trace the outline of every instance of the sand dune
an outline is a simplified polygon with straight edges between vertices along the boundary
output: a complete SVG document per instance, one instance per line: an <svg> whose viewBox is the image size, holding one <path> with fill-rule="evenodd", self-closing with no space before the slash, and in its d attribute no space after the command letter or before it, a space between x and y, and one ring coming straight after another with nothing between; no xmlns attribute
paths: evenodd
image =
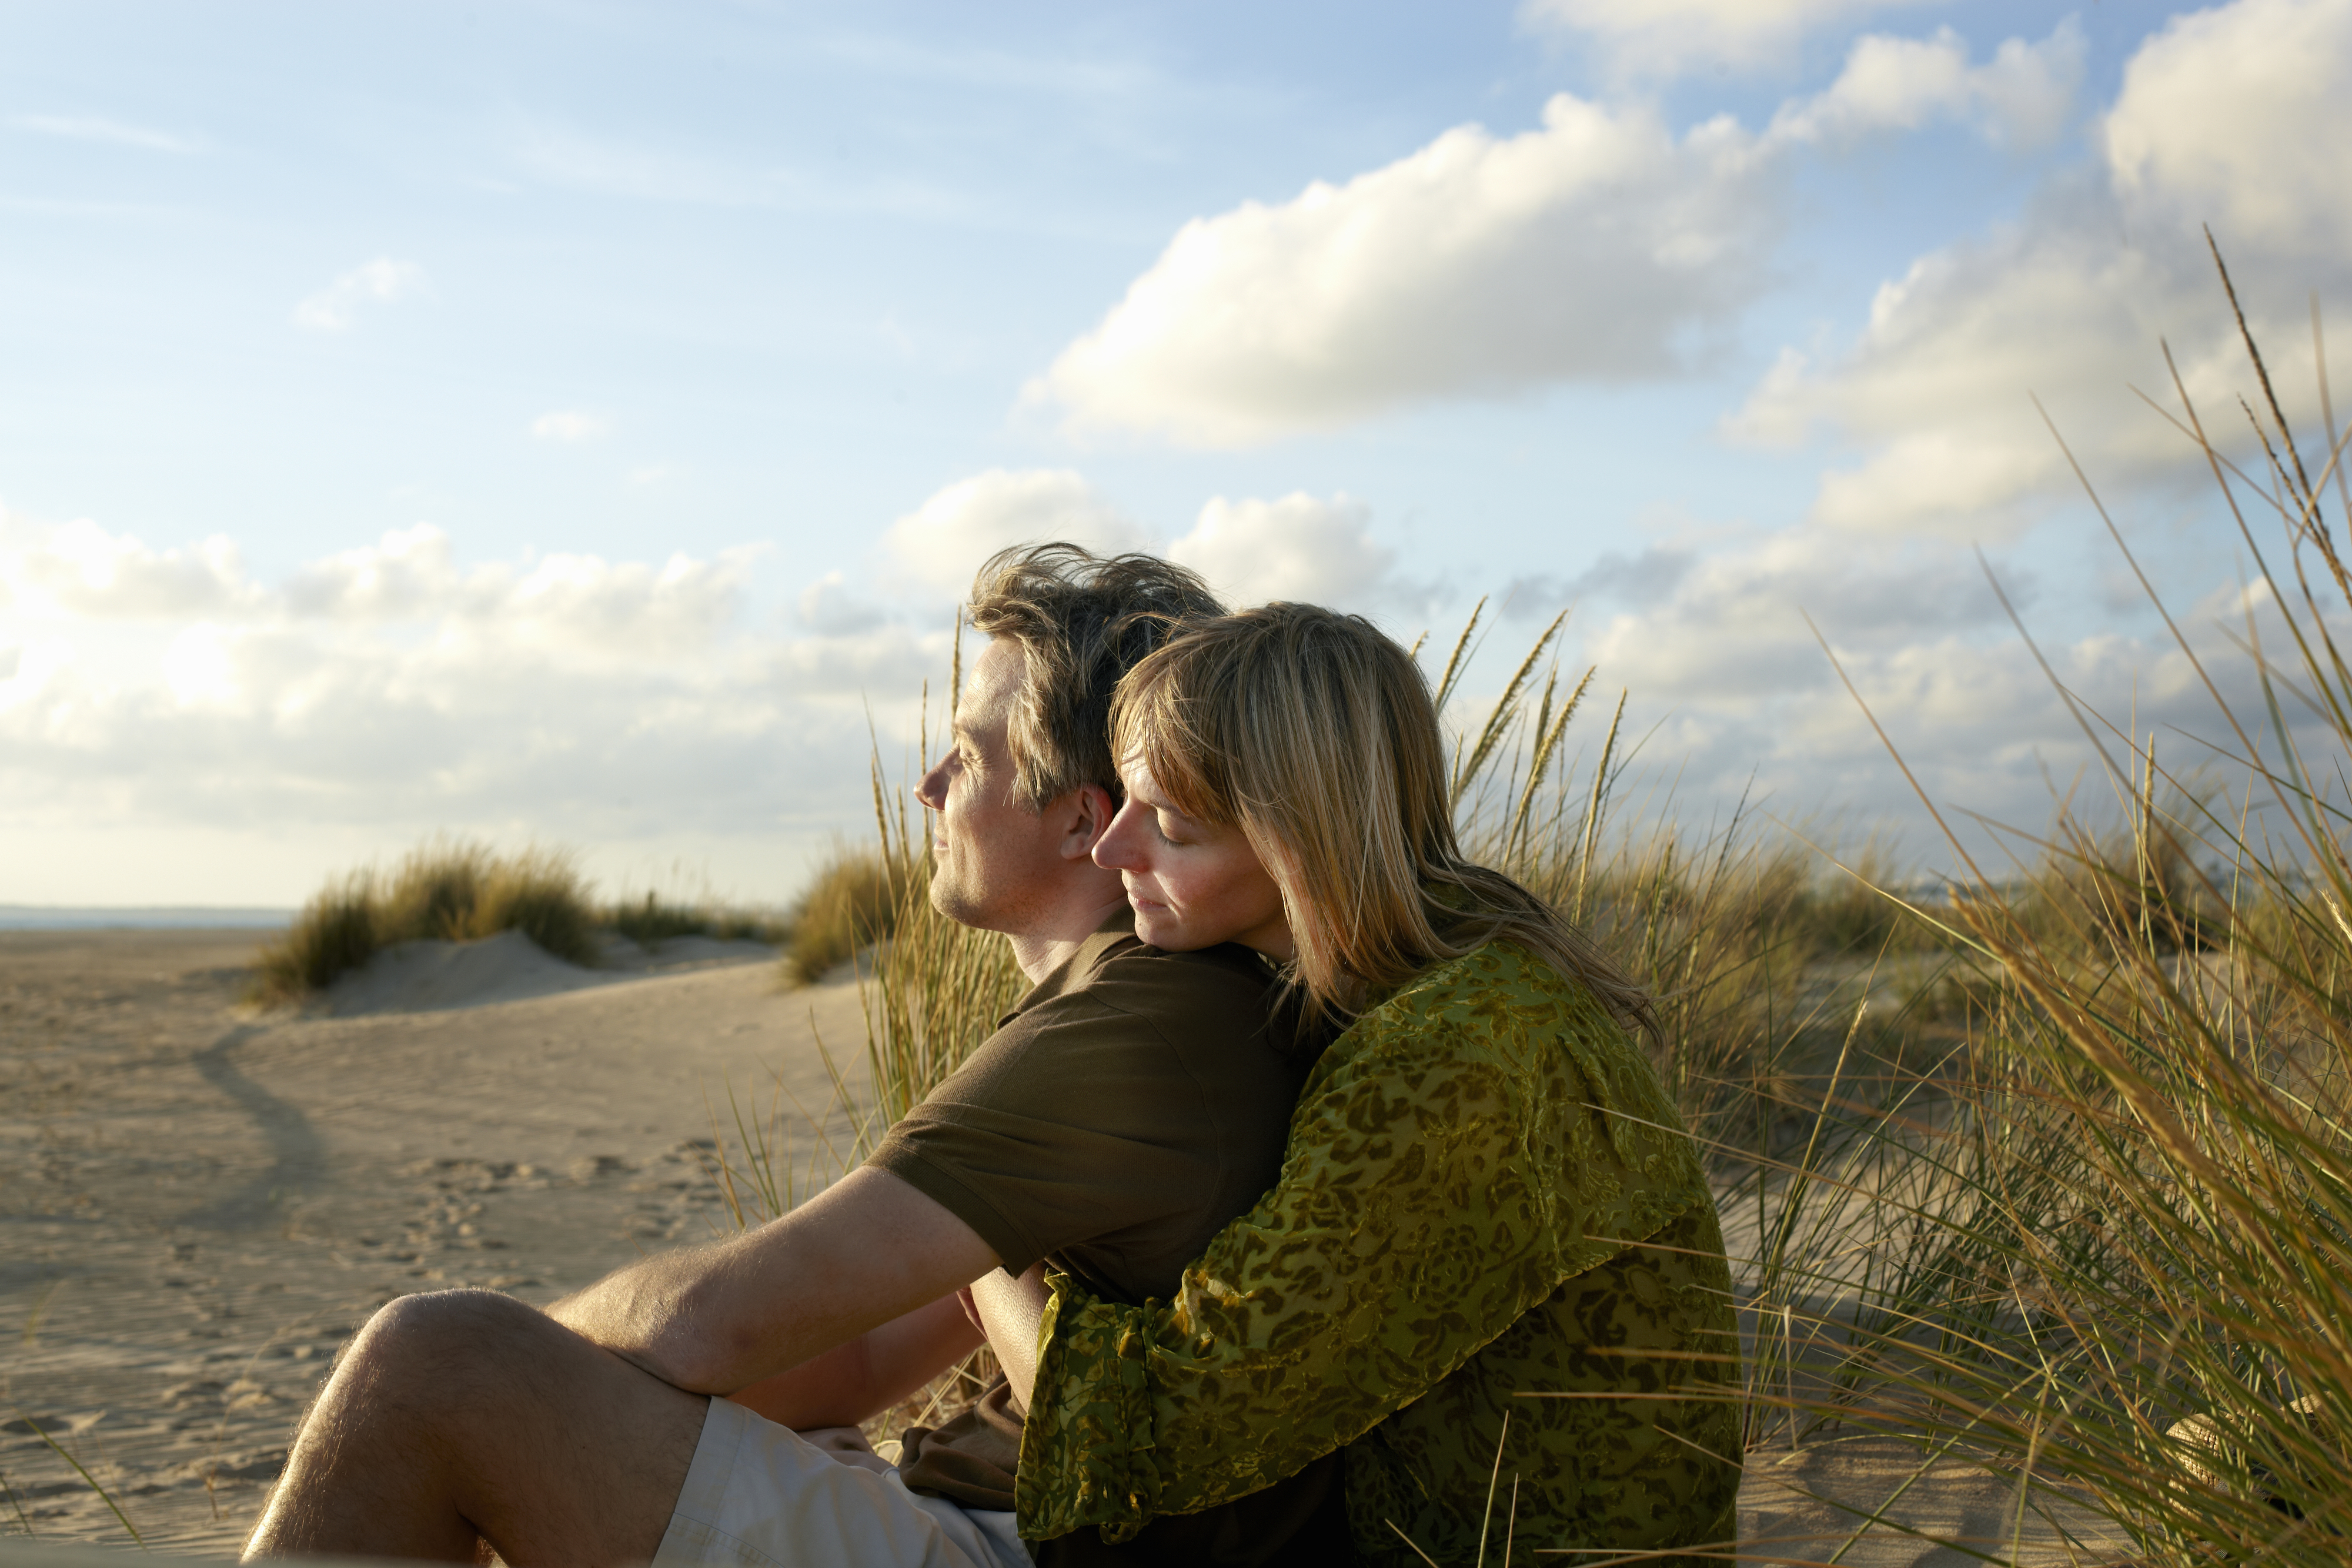
<svg viewBox="0 0 2352 1568"><path fill-rule="evenodd" d="M344 1338L379 1304L403 1292L465 1283L544 1301L649 1249L707 1236L730 1224L702 1161L714 1107L728 1117L727 1089L795 1124L791 1098L822 1110L832 1092L818 1040L849 1065L863 1049L863 1026L853 985L783 991L767 950L749 945L670 944L653 953L616 948L600 971L563 966L517 938L398 948L309 1009L251 1014L237 1004L255 942L252 933L0 933L0 1333L6 1336L0 1476L38 1538L28 1542L0 1497L0 1563L43 1561L44 1541L125 1542L123 1526L31 1428L47 1430L110 1489L150 1544L199 1556L233 1550L280 1463L291 1426ZM1883 1443L1752 1456L1742 1496L1742 1530L1757 1560L1824 1561L1880 1509L1910 1529L2003 1555L2020 1523L2012 1488L1953 1464L1914 1480L1908 1450ZM1881 1527L1840 1559L1865 1568L1978 1561L1938 1541ZM2033 1562L2113 1561L2120 1546L2080 1517L2063 1521L2090 1551L2070 1552L2051 1521L2027 1512L2021 1533ZM795 1158L826 1160L803 1136Z"/></svg>
<svg viewBox="0 0 2352 1568"><path fill-rule="evenodd" d="M520 932L510 930L482 940L467 942L414 941L398 944L376 955L368 965L336 980L307 1011L338 1017L446 1010L529 999L700 968L773 960L776 950L759 943L683 936L647 949L624 937L607 936L598 968L583 968L548 955Z"/></svg>

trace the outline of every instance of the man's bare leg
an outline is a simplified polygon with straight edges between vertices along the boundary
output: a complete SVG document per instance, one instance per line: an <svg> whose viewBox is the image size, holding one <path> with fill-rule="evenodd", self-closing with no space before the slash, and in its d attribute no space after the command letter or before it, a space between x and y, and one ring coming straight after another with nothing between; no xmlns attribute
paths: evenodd
<svg viewBox="0 0 2352 1568"><path fill-rule="evenodd" d="M708 1400L676 1389L507 1296L469 1291L406 1297L382 1309L354 1339L299 1432L283 1476L247 1548L247 1557L310 1552L475 1562L478 1541L488 1541L509 1564L644 1563L654 1556L677 1500L702 1427Z"/></svg>

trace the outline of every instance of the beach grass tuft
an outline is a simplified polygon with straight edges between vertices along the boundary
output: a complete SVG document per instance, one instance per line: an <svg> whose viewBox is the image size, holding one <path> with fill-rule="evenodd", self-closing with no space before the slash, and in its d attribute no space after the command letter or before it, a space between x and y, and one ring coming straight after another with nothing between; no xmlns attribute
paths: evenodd
<svg viewBox="0 0 2352 1568"><path fill-rule="evenodd" d="M894 936L899 925L913 870L910 856L888 854L877 848L837 845L793 909L788 950L783 961L788 977L797 985L814 985L845 961Z"/></svg>
<svg viewBox="0 0 2352 1568"><path fill-rule="evenodd" d="M474 840L437 839L404 855L389 872L369 868L338 876L304 906L286 934L264 948L257 961L256 999L274 1003L318 991L387 946L411 940L467 941L517 929L551 955L584 967L596 963L598 918L572 852L537 845L504 855Z"/></svg>

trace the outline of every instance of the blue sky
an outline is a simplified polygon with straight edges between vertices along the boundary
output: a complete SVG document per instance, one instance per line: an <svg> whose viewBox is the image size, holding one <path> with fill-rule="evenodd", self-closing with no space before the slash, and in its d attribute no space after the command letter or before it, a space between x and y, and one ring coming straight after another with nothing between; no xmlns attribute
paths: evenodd
<svg viewBox="0 0 2352 1568"><path fill-rule="evenodd" d="M608 886L702 883L745 899L785 896L831 837L860 829L869 720L896 760L971 567L996 543L1057 533L1173 551L1234 593L1342 601L1410 636L1507 595L1497 650L1573 601L1571 657L1598 662L1701 817L1756 780L1777 812L1896 822L1924 861L1934 845L1803 623L1811 612L1942 800L2032 822L2081 747L1987 593L1969 550L1987 549L2068 674L2096 700L2188 726L2196 707L2027 400L2038 392L2126 513L2167 588L2210 612L2236 570L2184 451L2126 389L2158 390L2162 335L2211 400L2241 390L2197 225L2215 225L2301 413L2312 402L2306 296L2350 306L2341 132L2352 128L2352 4L2244 0L2222 6L1873 4L1866 0L1532 0L1519 5L38 5L0 10L0 903L294 902L331 872L444 830L576 844Z"/></svg>

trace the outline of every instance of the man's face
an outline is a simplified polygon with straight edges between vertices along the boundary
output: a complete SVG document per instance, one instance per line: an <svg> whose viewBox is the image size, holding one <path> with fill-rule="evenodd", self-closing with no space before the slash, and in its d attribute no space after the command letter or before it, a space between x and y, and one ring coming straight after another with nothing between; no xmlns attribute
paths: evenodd
<svg viewBox="0 0 2352 1568"><path fill-rule="evenodd" d="M939 911L967 925L1020 935L1045 910L1067 865L1045 816L1028 810L1014 800L1015 767L1007 737L1008 719L1025 688L1026 675L1017 643L992 639L972 664L953 716L950 748L918 786L917 798L936 814L933 822L934 867L929 898Z"/></svg>

